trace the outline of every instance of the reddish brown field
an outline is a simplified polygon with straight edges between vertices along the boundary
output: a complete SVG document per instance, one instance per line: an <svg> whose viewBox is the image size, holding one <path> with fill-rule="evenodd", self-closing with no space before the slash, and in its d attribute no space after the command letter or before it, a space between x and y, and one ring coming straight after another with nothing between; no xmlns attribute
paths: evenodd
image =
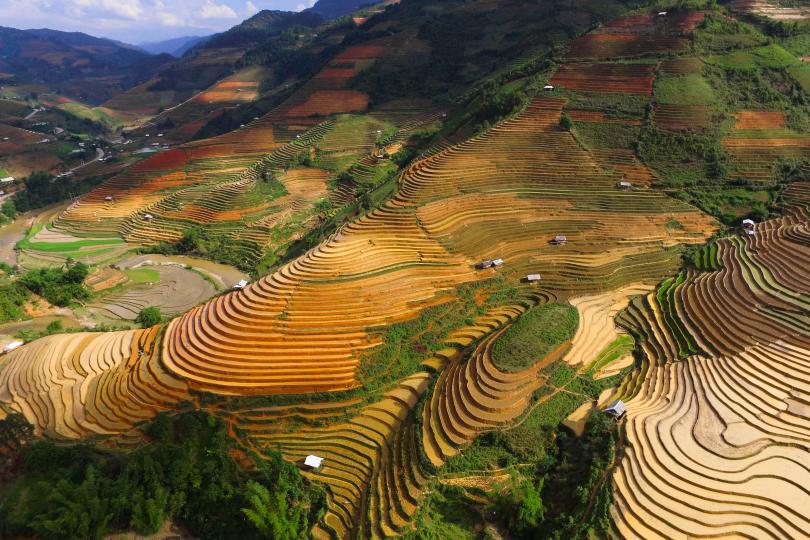
<svg viewBox="0 0 810 540"><path fill-rule="evenodd" d="M352 78L357 75L358 71L355 67L340 68L338 67L327 67L320 71L315 77L316 79L348 78Z"/></svg>
<svg viewBox="0 0 810 540"><path fill-rule="evenodd" d="M185 151L181 149L173 149L154 155L139 163L133 169L133 171L160 170L170 170L182 167L187 161L187 156Z"/></svg>
<svg viewBox="0 0 810 540"><path fill-rule="evenodd" d="M785 117L783 112L775 111L741 111L733 115L736 118L735 129L740 130L763 129L777 129L785 127Z"/></svg>
<svg viewBox="0 0 810 540"><path fill-rule="evenodd" d="M568 64L560 67L551 79L551 84L559 86L566 89L593 92L634 93L652 95L655 65L646 64Z"/></svg>
<svg viewBox="0 0 810 540"><path fill-rule="evenodd" d="M307 100L300 104L292 106L286 112L286 116L291 117L327 116L332 114L363 111L367 109L369 98L366 94L357 91L349 90L319 90L310 95Z"/></svg>
<svg viewBox="0 0 810 540"><path fill-rule="evenodd" d="M387 51L384 47L372 45L358 45L347 49L333 59L332 63L338 63L357 60L379 58L386 55Z"/></svg>
<svg viewBox="0 0 810 540"><path fill-rule="evenodd" d="M711 124L712 120L711 113L707 107L703 105L685 105L657 104L655 108L655 123L659 128L678 131L685 130L705 129Z"/></svg>
<svg viewBox="0 0 810 540"><path fill-rule="evenodd" d="M565 114L575 121L601 123L615 124L637 126L643 122L639 119L608 118L604 112L600 111L572 110L566 110Z"/></svg>

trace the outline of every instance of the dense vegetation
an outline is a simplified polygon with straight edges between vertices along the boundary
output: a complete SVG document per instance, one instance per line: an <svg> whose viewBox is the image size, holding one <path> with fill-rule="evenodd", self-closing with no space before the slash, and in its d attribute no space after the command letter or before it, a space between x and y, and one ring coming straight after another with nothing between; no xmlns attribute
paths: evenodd
<svg viewBox="0 0 810 540"><path fill-rule="evenodd" d="M578 310L569 304L553 303L555 304L544 304L534 308L522 316L504 332L493 348L493 359L500 368L509 371L518 371L531 366L555 348L572 338L579 324Z"/></svg>
<svg viewBox="0 0 810 540"><path fill-rule="evenodd" d="M0 494L0 537L35 536L45 539L96 539L119 531L134 530L141 534L154 534L168 518L179 522L198 538L261 538L291 540L305 537L310 524L320 515L324 502L324 493L306 482L295 467L274 454L262 459L255 456L241 456L252 465L248 473L236 459L227 425L217 418L194 412L173 417L160 415L144 429L152 444L127 452L112 451L86 444L61 445L47 440L39 440L23 448L19 459L21 472Z"/></svg>
<svg viewBox="0 0 810 540"><path fill-rule="evenodd" d="M89 191L103 182L108 176L93 176L79 180L75 180L72 176L56 177L44 172L36 172L23 179L25 184L25 189L16 192L13 197L13 203L16 211L23 212L66 200L80 195Z"/></svg>
<svg viewBox="0 0 810 540"><path fill-rule="evenodd" d="M83 263L68 260L62 268L46 268L31 270L19 277L19 282L32 292L44 298L52 304L63 307L69 305L73 302L85 300L90 297L90 293L83 283L89 272L88 266Z"/></svg>

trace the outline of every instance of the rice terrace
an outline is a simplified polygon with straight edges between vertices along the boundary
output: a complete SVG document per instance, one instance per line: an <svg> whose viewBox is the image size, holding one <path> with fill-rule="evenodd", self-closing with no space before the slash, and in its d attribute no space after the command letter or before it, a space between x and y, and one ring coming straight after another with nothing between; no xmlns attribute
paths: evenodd
<svg viewBox="0 0 810 540"><path fill-rule="evenodd" d="M55 30L0 30L0 539L228 538L584 539L810 538L810 4L801 0L539 0L319 0L311 6L214 0L126 3L67 1L64 7L37 1L30 14ZM10 12L10 26L31 26Z"/></svg>

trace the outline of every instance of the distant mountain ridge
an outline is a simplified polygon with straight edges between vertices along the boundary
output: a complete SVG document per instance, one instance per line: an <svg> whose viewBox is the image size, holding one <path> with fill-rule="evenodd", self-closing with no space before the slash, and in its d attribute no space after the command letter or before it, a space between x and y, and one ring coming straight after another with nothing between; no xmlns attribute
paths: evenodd
<svg viewBox="0 0 810 540"><path fill-rule="evenodd" d="M335 19L349 14L362 7L376 4L381 2L370 0L319 0L313 6L306 11L317 14L328 20Z"/></svg>
<svg viewBox="0 0 810 540"><path fill-rule="evenodd" d="M213 37L211 34L207 36L184 36L161 41L145 42L139 43L137 47L151 54L169 54L177 58L181 57L192 48L201 44L207 41Z"/></svg>
<svg viewBox="0 0 810 540"><path fill-rule="evenodd" d="M98 38L79 32L64 32L48 29L22 30L0 26L0 72L4 73L6 81L16 84L43 84L56 91L91 103L104 101L110 96L148 80L158 71L173 60L169 55L152 55L133 46L108 39Z"/></svg>

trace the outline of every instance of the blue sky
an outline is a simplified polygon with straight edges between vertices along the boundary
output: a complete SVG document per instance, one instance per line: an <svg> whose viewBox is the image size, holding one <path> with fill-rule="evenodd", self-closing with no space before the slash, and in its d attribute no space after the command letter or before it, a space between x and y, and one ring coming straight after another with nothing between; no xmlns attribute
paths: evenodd
<svg viewBox="0 0 810 540"><path fill-rule="evenodd" d="M272 9L298 11L313 4L315 0L0 0L0 25L26 29L33 28L47 28L69 31L80 31L96 36L112 38L131 43L159 40L188 35L205 35L227 29L262 9Z"/></svg>

